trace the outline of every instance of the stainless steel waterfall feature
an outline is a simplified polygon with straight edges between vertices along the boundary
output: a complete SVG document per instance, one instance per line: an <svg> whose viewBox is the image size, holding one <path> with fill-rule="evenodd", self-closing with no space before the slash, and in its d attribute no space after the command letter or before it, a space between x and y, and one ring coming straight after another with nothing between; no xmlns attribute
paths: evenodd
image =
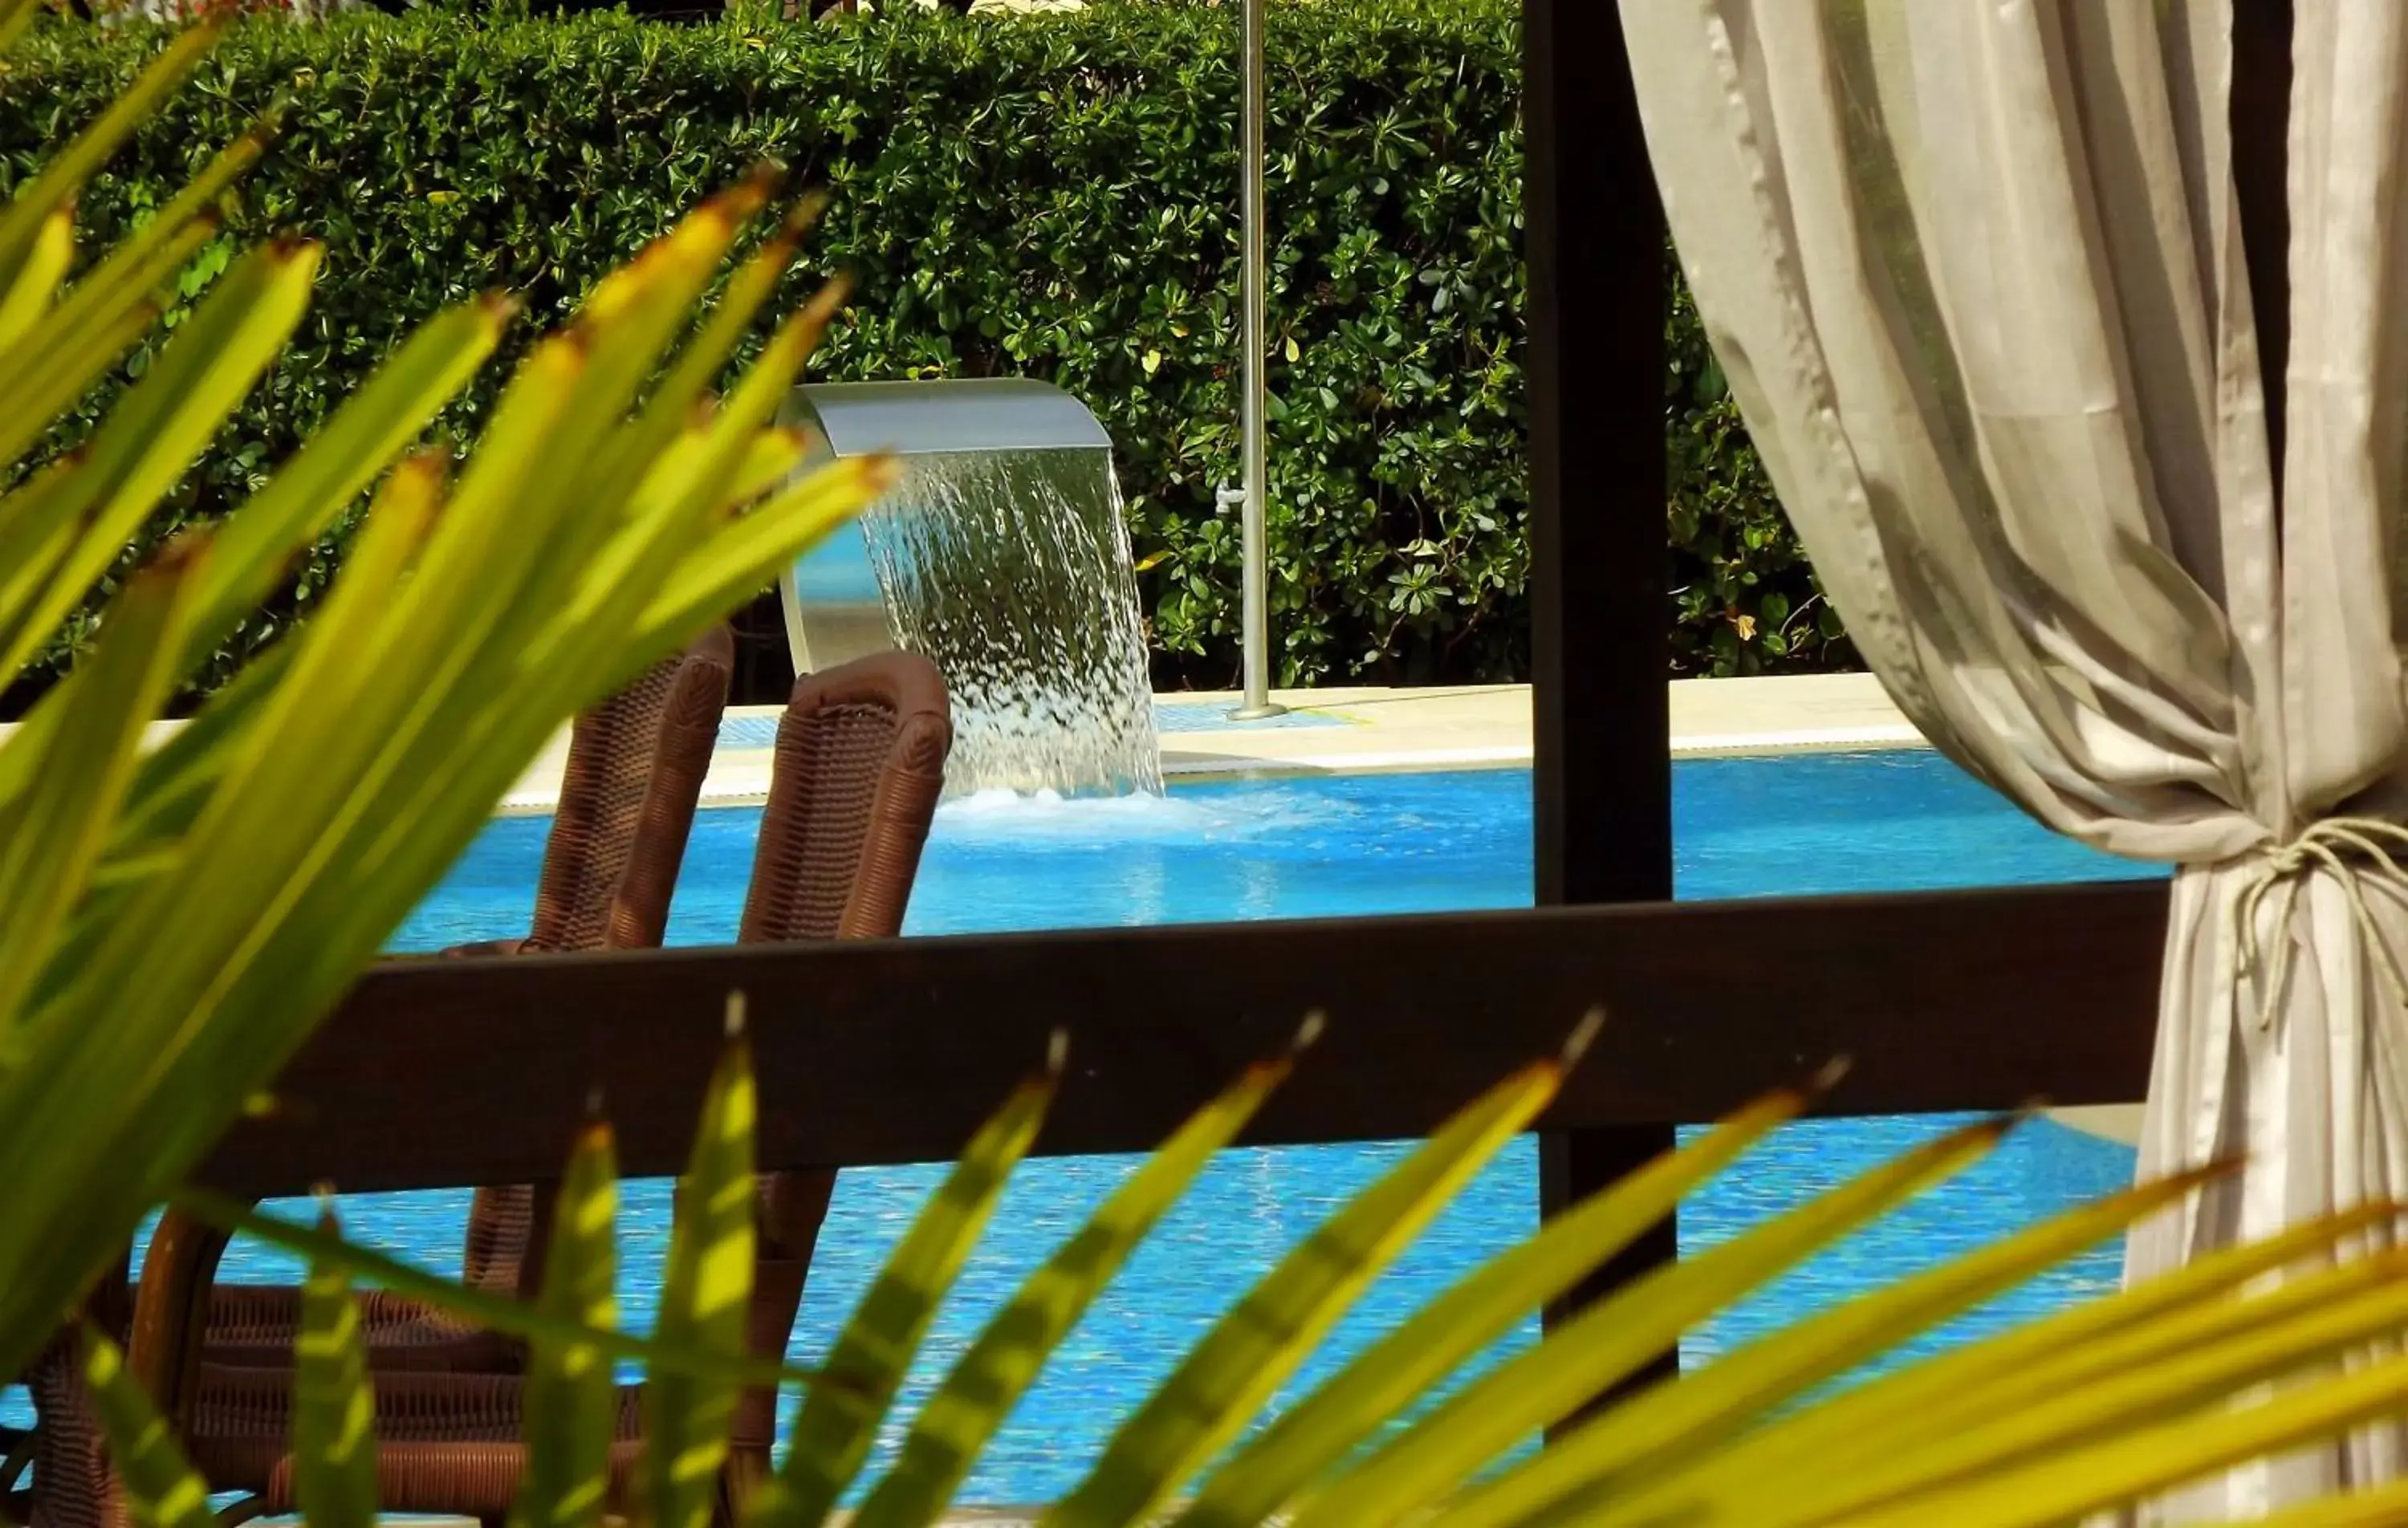
<svg viewBox="0 0 2408 1528"><path fill-rule="evenodd" d="M796 669L808 673L896 646L925 655L940 668L952 693L956 735L946 776L949 794L1000 789L1075 794L1159 793L1161 770L1128 537L1107 434L1077 399L1040 381L988 380L811 385L796 390L783 417L811 434L810 467L822 460L889 450L902 458L901 480L856 522L800 561L781 582Z"/></svg>

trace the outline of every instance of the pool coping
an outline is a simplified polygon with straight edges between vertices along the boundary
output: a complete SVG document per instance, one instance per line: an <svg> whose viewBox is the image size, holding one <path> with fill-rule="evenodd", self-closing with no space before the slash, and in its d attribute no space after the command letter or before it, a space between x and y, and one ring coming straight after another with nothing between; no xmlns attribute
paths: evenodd
<svg viewBox="0 0 2408 1528"><path fill-rule="evenodd" d="M1330 724L1255 728L1220 723L1209 730L1163 729L1164 774L1182 782L1214 778L1529 767L1533 759L1531 692L1526 684L1401 688L1336 687L1274 692L1281 704L1327 719ZM1669 680L1668 698L1671 754L1678 759L1928 747L1869 674ZM702 797L708 807L758 805L766 798L768 747L716 749ZM567 736L564 727L497 804L498 816L538 815L553 810ZM1170 716L1236 705L1231 693L1179 692L1156 696ZM145 747L155 747L185 723L161 720L146 729ZM779 707L730 707L729 718L775 719ZM13 734L18 723L0 723L0 740Z"/></svg>
<svg viewBox="0 0 2408 1528"><path fill-rule="evenodd" d="M1180 692L1155 697L1167 722L1161 735L1165 778L1180 782L1344 774L1429 772L1529 767L1535 756L1530 689L1526 684L1405 688L1334 687L1274 692L1274 700L1321 719L1320 724L1251 727L1218 723L1209 729L1181 729L1172 718L1236 705L1234 693ZM1928 746L1870 674L1669 680L1668 704L1672 756L1682 759L1907 749ZM716 750L701 796L705 807L758 806L767 798L771 749L724 745ZM501 802L500 815L539 815L553 809L566 737L558 736ZM773 719L777 707L731 707L730 719Z"/></svg>

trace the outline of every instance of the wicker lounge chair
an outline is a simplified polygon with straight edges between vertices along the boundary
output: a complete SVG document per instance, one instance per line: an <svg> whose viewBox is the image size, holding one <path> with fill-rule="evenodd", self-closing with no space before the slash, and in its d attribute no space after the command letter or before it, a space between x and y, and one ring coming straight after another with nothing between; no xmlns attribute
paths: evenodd
<svg viewBox="0 0 2408 1528"><path fill-rule="evenodd" d="M523 938L454 948L446 956L652 946L659 942L724 707L734 662L733 636L721 625L576 721L528 935ZM10 1497L13 1519L65 1528L97 1528L105 1475L85 1413L70 1339L62 1337L25 1377L39 1421L30 1449L36 1490ZM361 1304L373 1362L379 1368L508 1371L522 1363L517 1344L404 1297L374 1291ZM234 1285L206 1290L208 1360L234 1367L288 1365L300 1311L296 1287ZM515 1292L536 1224L535 1192L525 1185L480 1190L473 1202L464 1257L464 1278L485 1289ZM124 1331L131 1297L122 1267L93 1295L92 1313L106 1330Z"/></svg>
<svg viewBox="0 0 2408 1528"><path fill-rule="evenodd" d="M941 782L952 734L943 682L924 660L896 652L801 680L780 727L776 763L740 936L747 942L877 936L897 934ZM231 1366L189 1353L178 1319L211 1274L222 1239L172 1213L164 1222L135 1306L134 1365L167 1407L214 1490L252 1492L262 1512L293 1511L289 1370ZM524 1462L519 1436L523 1380L518 1375L380 1371L377 1377L378 1478L387 1511L461 1515L498 1523L506 1514ZM783 1355L797 1313L811 1251L834 1181L833 1172L766 1174L760 1187L761 1232L750 1330L756 1352ZM742 1398L719 1506L722 1521L731 1521L768 1466L776 1398L766 1391ZM612 1464L613 1489L623 1489L641 1446L638 1390L622 1389Z"/></svg>
<svg viewBox="0 0 2408 1528"><path fill-rule="evenodd" d="M680 655L663 662L631 685L576 719L527 936L452 948L445 957L658 947L725 706L734 662L733 635L716 625ZM362 1302L372 1365L381 1369L509 1372L521 1366L517 1343L404 1297L375 1292ZM236 1367L277 1367L288 1364L299 1320L299 1291L295 1286L224 1285L211 1291L206 1361ZM513 1294L538 1223L533 1185L480 1188L472 1199L462 1267L466 1283Z"/></svg>
<svg viewBox="0 0 2408 1528"><path fill-rule="evenodd" d="M895 936L899 935L952 743L949 699L940 674L924 658L897 652L864 659L798 681L780 727L772 784L738 936L746 944ZM764 1217L752 1316L755 1350L782 1354L798 1308L817 1234L835 1187L833 1170L767 1174L763 1184ZM775 1419L775 1395L764 1390L742 1396L731 1423L730 1493L739 1503L768 1464Z"/></svg>
<svg viewBox="0 0 2408 1528"><path fill-rule="evenodd" d="M81 1382L76 1333L63 1328L28 1369L24 1380L39 1423L26 1434L11 1433L11 1453L32 1465L32 1488L19 1488L12 1474L7 1506L9 1521L50 1528L102 1528L113 1486ZM103 1330L123 1332L132 1302L127 1260L119 1261L84 1302L83 1315Z"/></svg>

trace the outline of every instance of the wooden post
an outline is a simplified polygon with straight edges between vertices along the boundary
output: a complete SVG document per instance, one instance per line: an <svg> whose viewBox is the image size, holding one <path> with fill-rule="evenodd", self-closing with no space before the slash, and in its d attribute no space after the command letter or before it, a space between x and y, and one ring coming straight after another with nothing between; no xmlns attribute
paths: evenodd
<svg viewBox="0 0 2408 1528"><path fill-rule="evenodd" d="M1616 7L1610 0L1525 0L1526 231L1535 790L1537 901L1548 905L1666 900L1672 893L1664 418L1664 238L1662 214L1643 141ZM1551 1216L1670 1147L1670 1127L1550 1132L1541 1136L1541 1212ZM1586 1283L1552 1319L1677 1256L1676 1227L1669 1218ZM1666 1354L1644 1378L1677 1370L1677 1354Z"/></svg>

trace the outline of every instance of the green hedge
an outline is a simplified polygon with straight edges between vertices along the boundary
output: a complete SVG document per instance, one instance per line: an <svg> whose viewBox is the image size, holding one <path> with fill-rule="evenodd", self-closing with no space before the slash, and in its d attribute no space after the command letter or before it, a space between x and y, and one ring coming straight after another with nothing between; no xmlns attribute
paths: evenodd
<svg viewBox="0 0 2408 1528"><path fill-rule="evenodd" d="M838 196L813 259L853 271L860 298L819 365L832 378L1035 374L1086 399L1116 439L1162 683L1226 684L1234 674L1238 540L1212 491L1236 477L1233 7L1106 5L1071 16L660 25L609 13L552 21L439 13L245 23L83 200L88 246L119 236L275 95L291 97L283 135L247 184L226 247L295 225L329 246L314 307L291 352L173 501L179 520L207 519L238 500L413 323L479 290L512 289L545 321L697 198L769 155ZM1283 679L1402 681L1515 678L1526 661L1517 36L1512 0L1326 0L1274 9L1271 46L1273 597ZM1670 513L1679 670L1743 673L1845 658L1690 321L1676 312L1667 400L1679 482ZM0 179L11 186L129 78L156 36L56 23L39 29L0 76ZM340 558L335 537L216 664L221 676L325 586ZM499 367L446 425L467 436ZM79 629L45 663L65 664Z"/></svg>

